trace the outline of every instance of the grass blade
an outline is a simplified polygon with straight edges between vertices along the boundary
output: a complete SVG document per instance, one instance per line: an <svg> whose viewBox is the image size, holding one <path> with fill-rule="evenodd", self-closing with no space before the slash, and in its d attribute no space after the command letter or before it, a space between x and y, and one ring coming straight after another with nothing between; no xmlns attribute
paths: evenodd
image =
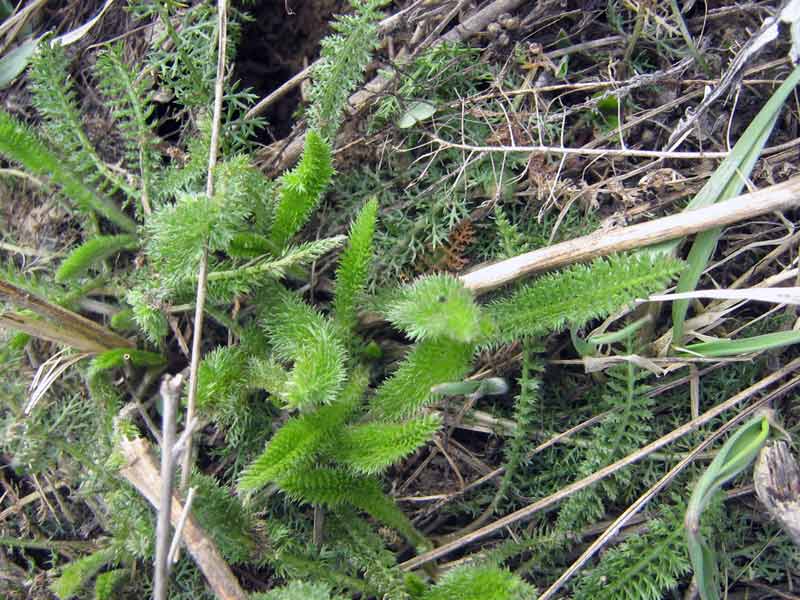
<svg viewBox="0 0 800 600"><path fill-rule="evenodd" d="M736 144L728 158L723 161L706 184L685 209L692 210L735 197L741 192L745 182L771 133L785 100L800 81L800 66L795 68L789 76L770 98ZM676 288L678 293L694 290L707 263L714 251L721 232L721 227L698 234L687 258L687 267L682 274ZM673 329L673 344L680 344L684 334L684 327L688 306L688 300L677 300L672 307ZM660 248L673 250L677 244L671 243Z"/></svg>

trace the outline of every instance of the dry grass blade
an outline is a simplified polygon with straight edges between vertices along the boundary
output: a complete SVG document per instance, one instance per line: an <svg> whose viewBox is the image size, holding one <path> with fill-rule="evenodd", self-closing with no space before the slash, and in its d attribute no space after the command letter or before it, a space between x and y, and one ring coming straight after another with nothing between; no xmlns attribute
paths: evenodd
<svg viewBox="0 0 800 600"><path fill-rule="evenodd" d="M673 431L623 458L572 484L547 497L537 501L473 532L467 534L449 543L404 562L399 566L405 570L412 570L446 555L455 550L485 537L496 533L515 523L528 518L538 512L605 478L621 469L642 459L646 456L671 443L752 397L758 392L770 386L800 367L800 358L798 358L725 401ZM799 379L795 379L783 386L774 393L782 393L800 383ZM761 399L759 404L767 400Z"/></svg>
<svg viewBox="0 0 800 600"><path fill-rule="evenodd" d="M68 349L62 349L40 365L30 385L29 392L29 399L22 413L26 416L30 415L39 402L59 377L68 369L72 366L85 358L93 356L93 353L82 353L75 355L70 354Z"/></svg>
<svg viewBox="0 0 800 600"><path fill-rule="evenodd" d="M700 291L653 295L648 298L649 301L668 301L682 299L704 298L711 299L736 300L751 300L781 304L800 305L800 287L783 287L763 289L758 288L736 289L701 290Z"/></svg>
<svg viewBox="0 0 800 600"><path fill-rule="evenodd" d="M30 310L45 319L52 321L65 339L74 339L73 343L65 342L79 349L85 351L100 352L116 348L135 346L131 341L96 323L78 314L52 303L8 282L0 280L0 299L4 299L18 307ZM20 329L29 333L36 329L30 326L30 320L23 316L17 320L14 315L5 314L7 324L13 327L13 323L20 320ZM46 327L42 330L46 334Z"/></svg>
<svg viewBox="0 0 800 600"><path fill-rule="evenodd" d="M225 73L227 38L227 0L218 0L217 43L217 70L215 84L214 106L207 175L206 196L212 198L214 190L214 182L213 171L217 163L222 112ZM191 423L194 417L198 380L198 372L202 342L204 310L207 291L208 263L208 249L205 242L198 271L198 279L195 306L195 313L186 415L186 422ZM186 490L191 469L191 450L192 440L189 436L181 466L180 490Z"/></svg>
<svg viewBox="0 0 800 600"><path fill-rule="evenodd" d="M665 475L645 492L616 519L606 529L573 563L537 600L547 600L555 595L558 590L613 538L627 525L635 515L682 471L717 439L731 428L756 411L761 406L762 401L753 405L729 421L716 431L690 452Z"/></svg>

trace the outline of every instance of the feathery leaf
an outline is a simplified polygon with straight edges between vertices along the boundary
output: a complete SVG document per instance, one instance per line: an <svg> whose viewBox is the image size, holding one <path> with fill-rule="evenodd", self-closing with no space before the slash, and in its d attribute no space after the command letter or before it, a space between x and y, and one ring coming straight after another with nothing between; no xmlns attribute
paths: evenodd
<svg viewBox="0 0 800 600"><path fill-rule="evenodd" d="M458 598L460 600L484 600L490 598L494 600L530 600L536 597L536 590L531 586L509 571L493 565L463 565L447 572L438 583L422 596L422 600L450 600Z"/></svg>
<svg viewBox="0 0 800 600"><path fill-rule="evenodd" d="M301 229L318 205L332 178L333 170L330 145L311 129L306 136L303 154L298 165L291 171L283 175L280 180L280 196L270 237L275 247L283 249L294 235Z"/></svg>
<svg viewBox="0 0 800 600"><path fill-rule="evenodd" d="M592 319L603 317L636 299L664 287L670 279L680 272L683 264L675 259L633 254L595 260L587 265L576 265L557 273L549 274L519 288L508 297L491 303L487 308L496 325L496 330L492 338L495 343L508 343L527 336L536 336L559 330L570 324L580 326Z"/></svg>
<svg viewBox="0 0 800 600"><path fill-rule="evenodd" d="M439 339L446 338L463 343L474 342L481 336L485 327L480 310L471 294L456 277L446 274L436 274L419 278L413 283L400 289L397 298L388 305L385 312L387 319L415 340Z"/></svg>
<svg viewBox="0 0 800 600"><path fill-rule="evenodd" d="M85 185L34 133L31 129L10 115L4 110L0 109L0 154L22 165L26 170L35 175L48 176L52 182L60 186L61 192L83 211L94 211L122 229L132 233L137 229L136 223L125 214L111 201Z"/></svg>
<svg viewBox="0 0 800 600"><path fill-rule="evenodd" d="M382 384L372 402L373 410L379 417L390 420L400 419L413 415L435 399L435 395L430 392L432 386L461 379L467 373L474 346L446 340L425 340L415 346L394 374Z"/></svg>
<svg viewBox="0 0 800 600"><path fill-rule="evenodd" d="M349 332L353 330L357 322L357 300L364 290L373 251L372 244L375 228L378 207L377 200L373 199L366 203L353 223L349 233L347 246L341 256L336 276L336 284L333 305L336 324L345 332Z"/></svg>
<svg viewBox="0 0 800 600"><path fill-rule="evenodd" d="M331 457L356 473L369 475L378 473L407 456L429 440L440 427L441 421L437 415L427 415L399 423L372 423L351 426L343 431L340 437L336 439L331 449Z"/></svg>
<svg viewBox="0 0 800 600"><path fill-rule="evenodd" d="M138 249L138 238L133 235L118 235L116 236L100 236L89 239L78 247L72 250L62 263L55 274L55 280L60 283L69 279L73 279L81 276L94 264L120 251Z"/></svg>

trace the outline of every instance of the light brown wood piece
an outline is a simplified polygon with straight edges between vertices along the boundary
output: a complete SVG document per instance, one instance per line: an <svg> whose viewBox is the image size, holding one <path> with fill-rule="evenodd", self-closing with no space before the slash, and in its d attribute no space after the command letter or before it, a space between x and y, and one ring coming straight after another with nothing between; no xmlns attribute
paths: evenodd
<svg viewBox="0 0 800 600"><path fill-rule="evenodd" d="M242 589L232 571L225 561L214 543L193 517L189 516L183 528L183 538L189 552L204 575L217 597L223 600L247 600L247 595ZM119 445L127 463L119 472L155 507L159 507L161 480L158 465L147 441L139 438L132 440L125 440ZM176 526L184 507L173 493L171 516L172 525Z"/></svg>
<svg viewBox="0 0 800 600"><path fill-rule="evenodd" d="M63 340L53 339L43 335L44 338L65 343L83 351L98 352L121 347L133 347L134 343L110 330L79 314L52 303L8 282L0 280L0 298L22 308L30 310L55 324L55 329L60 330L65 337ZM12 315L7 313L3 315L7 326L14 327L14 322L20 322L17 328L33 335L37 335L31 321L20 315ZM48 328L40 326L42 331ZM72 335L75 340L69 342ZM26 330L25 325L31 326Z"/></svg>
<svg viewBox="0 0 800 600"><path fill-rule="evenodd" d="M754 469L754 484L757 496L767 510L780 524L789 535L795 545L800 546L800 470L786 443L781 440L762 449Z"/></svg>
<svg viewBox="0 0 800 600"><path fill-rule="evenodd" d="M523 277L631 249L640 248L675 239L703 231L743 221L766 213L783 210L800 205L800 177L795 177L784 182L701 209L685 212L622 228L601 231L529 252L518 256L476 269L461 276L462 283L477 295L490 291Z"/></svg>

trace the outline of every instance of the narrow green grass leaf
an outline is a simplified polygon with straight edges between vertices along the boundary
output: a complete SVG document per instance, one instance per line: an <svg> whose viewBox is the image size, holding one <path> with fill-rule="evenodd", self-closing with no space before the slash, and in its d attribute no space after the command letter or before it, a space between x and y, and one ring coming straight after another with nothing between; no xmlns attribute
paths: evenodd
<svg viewBox="0 0 800 600"><path fill-rule="evenodd" d="M37 39L30 38L0 58L0 89L4 88L14 81L26 68L30 59L37 47L38 43Z"/></svg>
<svg viewBox="0 0 800 600"><path fill-rule="evenodd" d="M721 163L709 180L689 204L685 210L692 210L708 206L714 203L730 199L740 194L745 182L769 137L786 99L800 81L800 66L798 66L775 92L756 116L732 150L730 155ZM721 228L717 228L698 234L687 257L687 267L675 288L678 293L694 290L715 248L721 232ZM672 304L673 334L673 345L680 344L684 335L684 326L689 304L687 300L678 300ZM664 250L676 248L678 241L658 247Z"/></svg>
<svg viewBox="0 0 800 600"><path fill-rule="evenodd" d="M719 600L719 575L716 555L704 537L700 529L700 519L704 510L715 493L726 483L734 478L752 462L766 441L769 434L770 425L767 417L761 414L754 417L744 424L727 440L694 488L685 517L688 550L695 573L695 578L702 600Z"/></svg>
<svg viewBox="0 0 800 600"><path fill-rule="evenodd" d="M706 357L721 357L738 356L754 352L758 352L783 347L800 342L800 331L793 330L777 332L746 338L734 340L723 339L707 342L692 344L685 347L686 351Z"/></svg>

